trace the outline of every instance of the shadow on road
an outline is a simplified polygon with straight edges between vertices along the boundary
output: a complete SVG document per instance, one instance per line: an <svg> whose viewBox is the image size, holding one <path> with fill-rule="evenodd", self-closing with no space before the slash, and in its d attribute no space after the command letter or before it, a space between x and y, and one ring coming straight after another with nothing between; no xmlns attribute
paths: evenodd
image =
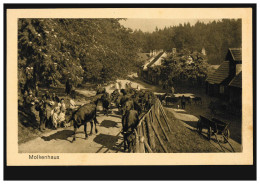
<svg viewBox="0 0 260 184"><path fill-rule="evenodd" d="M119 135L115 136L111 135L100 134L96 136L93 141L97 143L102 145L103 148L107 148L111 150L118 150L113 146L115 146L119 138ZM98 152L100 151L99 149Z"/></svg>
<svg viewBox="0 0 260 184"><path fill-rule="evenodd" d="M100 125L101 126L105 127L106 128L114 127L119 128L118 123L114 121L108 120L103 120Z"/></svg>
<svg viewBox="0 0 260 184"><path fill-rule="evenodd" d="M197 128L197 121L186 121L182 120L183 122L190 126L194 128Z"/></svg>
<svg viewBox="0 0 260 184"><path fill-rule="evenodd" d="M45 141L57 140L58 139L63 140L67 140L68 137L73 137L71 136L75 133L74 132L73 130L61 130L63 131L59 131L51 135L47 136L42 136L41 138Z"/></svg>

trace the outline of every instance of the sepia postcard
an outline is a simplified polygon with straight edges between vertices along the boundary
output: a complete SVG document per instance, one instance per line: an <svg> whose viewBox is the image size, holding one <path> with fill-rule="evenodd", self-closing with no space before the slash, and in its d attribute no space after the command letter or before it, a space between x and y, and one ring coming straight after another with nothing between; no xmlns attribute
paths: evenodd
<svg viewBox="0 0 260 184"><path fill-rule="evenodd" d="M7 9L6 16L6 160L7 166L76 166L145 165L253 165L253 109L253 25L252 8L82 8L32 9Z"/></svg>

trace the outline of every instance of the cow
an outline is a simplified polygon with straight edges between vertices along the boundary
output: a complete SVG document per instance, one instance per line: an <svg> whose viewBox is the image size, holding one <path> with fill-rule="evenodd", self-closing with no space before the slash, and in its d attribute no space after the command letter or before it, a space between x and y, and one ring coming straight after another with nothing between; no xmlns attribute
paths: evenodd
<svg viewBox="0 0 260 184"><path fill-rule="evenodd" d="M109 107L110 103L110 98L108 93L106 92L102 95L101 100L104 113L104 115L107 115L108 116Z"/></svg>
<svg viewBox="0 0 260 184"><path fill-rule="evenodd" d="M188 103L191 104L191 97L190 96L186 97L184 95L185 101L186 102Z"/></svg>
<svg viewBox="0 0 260 184"><path fill-rule="evenodd" d="M202 104L202 100L201 97L194 97L193 99L194 103L198 104L196 103L198 103Z"/></svg>
<svg viewBox="0 0 260 184"><path fill-rule="evenodd" d="M87 133L87 122L90 122L91 126L90 136L91 134L92 136L93 124L93 120L95 124L95 132L97 133L98 131L96 125L98 122L96 116L96 111L97 106L93 103L89 103L82 106L76 111L73 113L71 118L70 121L73 121L74 131L73 139L72 142L76 140L76 133L78 128L82 125L84 125L85 138L86 140L88 136Z"/></svg>
<svg viewBox="0 0 260 184"><path fill-rule="evenodd" d="M166 93L164 94L156 94L157 97L160 101L161 103L164 99L165 101L165 99L167 95Z"/></svg>
<svg viewBox="0 0 260 184"><path fill-rule="evenodd" d="M128 151L130 151L133 145L133 138L134 140L133 134L134 130L137 126L139 122L138 112L135 110L128 110L130 111L126 111L122 118L122 132L124 139L124 150L125 152L128 147Z"/></svg>
<svg viewBox="0 0 260 184"><path fill-rule="evenodd" d="M179 98L175 97L167 96L165 97L166 105L168 105L170 103L177 103L179 100Z"/></svg>

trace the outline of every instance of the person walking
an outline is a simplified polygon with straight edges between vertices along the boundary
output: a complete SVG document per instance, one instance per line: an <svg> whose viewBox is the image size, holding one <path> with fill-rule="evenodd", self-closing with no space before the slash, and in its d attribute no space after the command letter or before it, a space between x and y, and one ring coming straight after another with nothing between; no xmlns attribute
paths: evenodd
<svg viewBox="0 0 260 184"><path fill-rule="evenodd" d="M185 99L184 94L181 99L181 103L182 109L185 109L186 102Z"/></svg>

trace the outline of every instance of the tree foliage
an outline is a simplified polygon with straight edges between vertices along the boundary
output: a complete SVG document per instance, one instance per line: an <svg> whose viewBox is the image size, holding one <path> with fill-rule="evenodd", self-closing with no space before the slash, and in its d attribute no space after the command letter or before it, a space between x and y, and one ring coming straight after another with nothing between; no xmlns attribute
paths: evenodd
<svg viewBox="0 0 260 184"><path fill-rule="evenodd" d="M33 80L34 83L39 82L48 85L61 82L64 83L69 76L75 84L79 84L83 82L104 82L119 76L124 76L135 68L137 64L137 50L136 43L131 30L124 27L119 24L119 19L19 19L18 24L18 58L19 78L19 83L24 83L29 80ZM26 74L26 69L33 67L33 75Z"/></svg>

